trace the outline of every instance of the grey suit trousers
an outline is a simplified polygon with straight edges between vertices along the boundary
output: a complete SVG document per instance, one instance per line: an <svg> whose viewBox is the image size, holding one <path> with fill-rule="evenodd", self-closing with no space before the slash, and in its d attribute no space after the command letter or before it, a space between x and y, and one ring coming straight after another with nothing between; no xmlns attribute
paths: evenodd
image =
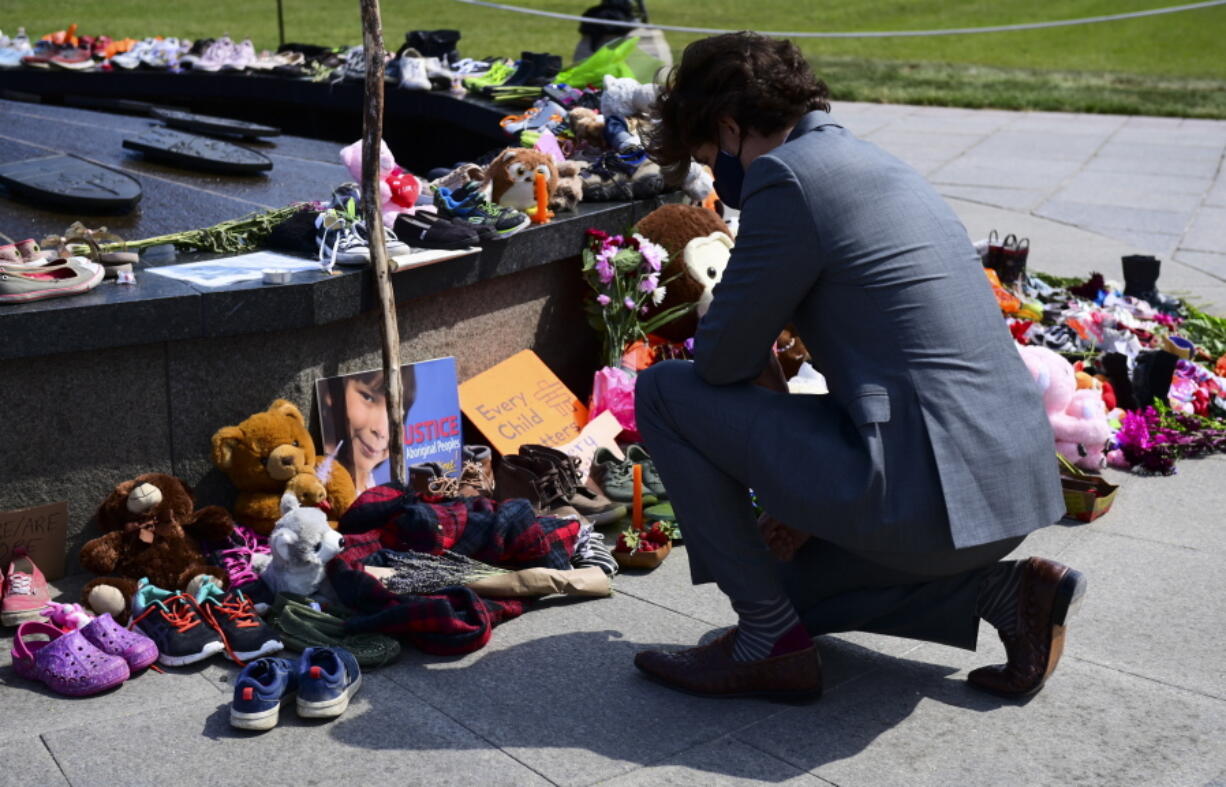
<svg viewBox="0 0 1226 787"><path fill-rule="evenodd" d="M1023 541L1016 537L959 550L949 541L947 549L890 553L839 545L840 512L860 505L866 486L855 481L872 475L871 442L856 424L831 397L780 394L748 383L715 386L702 381L692 363L679 361L657 364L640 375L636 385L636 422L671 498L680 523L695 585L714 581L734 601L758 601L788 595L812 635L856 629L907 637L974 649L978 625L976 605L984 572ZM771 515L814 536L789 564L776 561L759 535L749 495L751 488ZM931 457L916 457L914 473L933 486L934 516L938 516L939 480Z"/></svg>

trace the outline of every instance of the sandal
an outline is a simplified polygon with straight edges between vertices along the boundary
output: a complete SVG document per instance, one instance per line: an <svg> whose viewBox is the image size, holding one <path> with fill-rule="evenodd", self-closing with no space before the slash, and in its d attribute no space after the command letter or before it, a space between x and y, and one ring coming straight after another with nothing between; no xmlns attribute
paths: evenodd
<svg viewBox="0 0 1226 787"><path fill-rule="evenodd" d="M101 244L126 246L126 241L103 226L93 231L80 222L75 222L60 237L50 237L44 240L44 244L57 246L61 257L73 256L71 245L86 245L90 249L82 255L102 265L105 271L105 279L116 279L121 272L132 273L133 265L139 261L139 253L124 250L103 252L99 249Z"/></svg>
<svg viewBox="0 0 1226 787"><path fill-rule="evenodd" d="M87 696L105 691L121 684L130 676L129 666L123 658L106 654L90 642L80 631L64 632L49 623L38 621L30 621L19 625L12 650L12 663L15 671L20 677L41 682L57 693L68 696ZM41 635L45 640L33 639Z"/></svg>

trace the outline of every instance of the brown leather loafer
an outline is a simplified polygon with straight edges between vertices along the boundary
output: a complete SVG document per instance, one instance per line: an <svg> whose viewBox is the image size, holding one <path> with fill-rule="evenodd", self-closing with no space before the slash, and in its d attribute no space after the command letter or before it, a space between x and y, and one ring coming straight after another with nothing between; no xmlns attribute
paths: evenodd
<svg viewBox="0 0 1226 787"><path fill-rule="evenodd" d="M1011 637L1000 634L1008 659L1006 664L979 668L968 674L968 682L977 688L1007 697L1023 697L1037 692L1056 668L1063 651L1067 621L1080 602L1086 590L1087 580L1081 573L1055 562L1032 557L1024 564L1018 595L1016 635Z"/></svg>
<svg viewBox="0 0 1226 787"><path fill-rule="evenodd" d="M674 689L697 695L716 697L761 697L790 702L812 701L820 697L822 690L821 660L815 646L774 657L752 662L733 661L732 652L736 631L734 627L709 644L677 652L643 651L635 655L635 666L654 680Z"/></svg>

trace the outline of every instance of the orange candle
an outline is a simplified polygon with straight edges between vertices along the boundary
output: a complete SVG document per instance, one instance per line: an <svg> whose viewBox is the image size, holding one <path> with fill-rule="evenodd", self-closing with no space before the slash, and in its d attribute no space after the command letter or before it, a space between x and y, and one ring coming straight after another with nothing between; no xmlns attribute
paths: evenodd
<svg viewBox="0 0 1226 787"><path fill-rule="evenodd" d="M539 172L534 176L534 190L536 205L530 216L532 222L536 224L545 224L555 215L548 209L548 187L547 176Z"/></svg>
<svg viewBox="0 0 1226 787"><path fill-rule="evenodd" d="M633 466L633 496L632 519L633 526L636 531L641 529L643 525L642 465L636 463Z"/></svg>

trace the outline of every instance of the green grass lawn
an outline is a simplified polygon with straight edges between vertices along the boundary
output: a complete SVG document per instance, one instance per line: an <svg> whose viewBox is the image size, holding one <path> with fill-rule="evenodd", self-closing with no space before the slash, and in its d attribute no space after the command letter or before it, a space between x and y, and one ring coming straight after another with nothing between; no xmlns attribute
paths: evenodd
<svg viewBox="0 0 1226 787"><path fill-rule="evenodd" d="M839 99L1226 117L1226 57L1222 40L1226 33L1226 6L1128 21L1036 31L943 37L800 41ZM1171 0L906 0L863 0L846 4L811 0L647 0L653 19L662 23L771 30L892 30L960 27L1062 19L1123 12L1173 4ZM145 0L6 0L0 12L0 29L11 30L21 23L40 34L76 20L84 31L115 35L250 36L260 48L277 44L275 0L182 0L178 4ZM383 11L388 46L398 45L402 30L451 27L462 30L461 51L468 55L515 54L524 49L570 54L578 38L574 23L519 15L441 0L384 0ZM284 0L287 39L338 45L360 42L358 2L320 3L313 0ZM596 0L519 0L519 4L577 14ZM668 34L677 53L697 35Z"/></svg>

